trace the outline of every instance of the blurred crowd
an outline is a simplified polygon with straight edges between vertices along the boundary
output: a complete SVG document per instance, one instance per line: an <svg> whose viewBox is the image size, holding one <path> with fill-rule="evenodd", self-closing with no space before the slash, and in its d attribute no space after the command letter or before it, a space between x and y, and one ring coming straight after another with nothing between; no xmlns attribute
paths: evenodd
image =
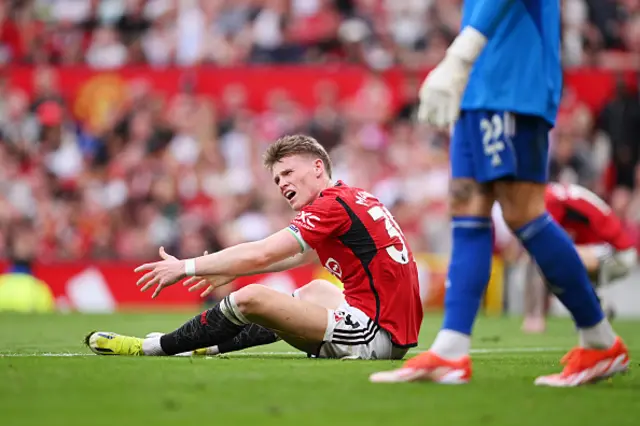
<svg viewBox="0 0 640 426"><path fill-rule="evenodd" d="M375 71L396 63L419 68L439 60L459 25L459 1L429 0L178 0L37 0L0 3L0 56L5 63L30 63L36 67L31 96L14 87L10 79L0 73L0 236L0 258L13 257L16 232L28 233L31 251L41 260L156 258L160 244L170 253L186 257L261 238L285 226L293 215L260 162L265 146L285 133L304 132L314 136L332 153L335 178L368 189L389 206L415 251L449 252L449 236L446 202L449 179L447 134L435 132L413 122L420 80L408 77L400 108L393 108L391 91L373 71L354 95L344 100L330 81L313 88L316 98L314 108L302 108L285 92L274 90L264 111L251 110L243 86L229 86L218 101L187 89L164 97L143 82L133 82L127 90L127 99L100 130L74 117L69 101L61 96L56 65L84 63L101 69L146 62L154 66L210 63L229 66L242 62L294 62L359 61ZM640 223L640 102L637 92L621 82L603 111L590 110L571 89L564 92L557 128L552 132L552 179L583 184L609 200L634 234ZM562 3L572 19L565 18L565 59L568 65L597 65L606 54L609 62L627 55L626 64L640 51L639 1L567 0Z"/></svg>
<svg viewBox="0 0 640 426"><path fill-rule="evenodd" d="M0 61L6 63L60 64L69 65L84 63L99 69L115 68L127 64L149 63L153 66L211 64L230 66L241 63L315 63L333 61L351 61L382 69L398 63L408 67L428 66L437 62L459 29L461 0L13 0L0 2ZM640 0L563 0L564 59L567 65L622 65L636 61L640 48Z"/></svg>

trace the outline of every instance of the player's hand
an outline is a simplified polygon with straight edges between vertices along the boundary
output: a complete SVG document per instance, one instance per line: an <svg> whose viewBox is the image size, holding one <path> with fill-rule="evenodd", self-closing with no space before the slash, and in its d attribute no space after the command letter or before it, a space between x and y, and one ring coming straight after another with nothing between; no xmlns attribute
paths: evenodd
<svg viewBox="0 0 640 426"><path fill-rule="evenodd" d="M178 282L186 276L185 271L184 261L180 260L173 256L166 253L164 247L160 247L159 252L162 261L144 264L136 268L135 272L149 271L136 283L137 287L142 285L141 291L145 291L157 284L156 288L151 298L156 298L163 289Z"/></svg>
<svg viewBox="0 0 640 426"><path fill-rule="evenodd" d="M455 123L459 115L462 97L466 88L473 65L484 48L488 39L474 27L466 26L460 33L448 49L445 58L435 67L422 84L420 91L420 104L418 112L418 119L441 129L445 129Z"/></svg>
<svg viewBox="0 0 640 426"><path fill-rule="evenodd" d="M199 296L203 298L210 294L217 288L226 285L233 281L237 277L231 276L209 276L207 277L192 277L188 280L183 283L183 286L187 287L191 286L188 290L189 292L193 292L201 289L207 287Z"/></svg>
<svg viewBox="0 0 640 426"><path fill-rule="evenodd" d="M213 292L217 288L227 284L233 281L237 277L233 276L193 276L184 282L183 285L185 287L190 287L187 291L192 292L208 287L201 293L200 297L204 298ZM208 251L205 251L203 255L208 255Z"/></svg>
<svg viewBox="0 0 640 426"><path fill-rule="evenodd" d="M453 55L447 55L431 72L423 82L419 92L420 102L418 113L419 120L440 129L446 129L456 121L459 115L461 100L469 78L471 66L463 60Z"/></svg>

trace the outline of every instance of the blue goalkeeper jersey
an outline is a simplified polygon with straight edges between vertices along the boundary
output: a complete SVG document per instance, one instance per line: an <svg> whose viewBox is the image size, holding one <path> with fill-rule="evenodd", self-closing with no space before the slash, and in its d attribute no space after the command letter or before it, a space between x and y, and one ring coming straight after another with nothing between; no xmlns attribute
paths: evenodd
<svg viewBox="0 0 640 426"><path fill-rule="evenodd" d="M488 37L488 42L474 66L461 104L462 110L499 110L541 117L553 125L555 121L562 90L562 77L560 44L561 30L559 0L464 0L462 23L462 28L470 25Z"/></svg>

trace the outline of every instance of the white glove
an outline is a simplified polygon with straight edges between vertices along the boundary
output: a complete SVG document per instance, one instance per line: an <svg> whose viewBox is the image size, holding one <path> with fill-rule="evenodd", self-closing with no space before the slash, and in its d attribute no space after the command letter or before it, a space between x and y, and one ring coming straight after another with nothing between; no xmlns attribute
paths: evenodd
<svg viewBox="0 0 640 426"><path fill-rule="evenodd" d="M430 73L424 81L420 89L420 104L418 112L418 119L429 124L441 129L445 129L456 121L459 115L461 100L468 81L473 64L488 41L485 36L474 28L467 26L459 34L449 48L445 57Z"/></svg>
<svg viewBox="0 0 640 426"><path fill-rule="evenodd" d="M638 263L638 255L635 248L631 248L623 251L617 251L610 256L601 261L601 268L603 277L606 281L606 283L625 277Z"/></svg>

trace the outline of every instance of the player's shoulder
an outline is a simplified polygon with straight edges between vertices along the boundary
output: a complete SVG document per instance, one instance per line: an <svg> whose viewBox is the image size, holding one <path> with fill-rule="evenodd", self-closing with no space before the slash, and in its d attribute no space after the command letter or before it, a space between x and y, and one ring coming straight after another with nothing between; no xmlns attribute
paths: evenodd
<svg viewBox="0 0 640 426"><path fill-rule="evenodd" d="M313 202L301 209L302 212L317 212L321 211L325 213L334 213L357 210L357 206L362 206L366 207L370 205L373 200L378 201L375 196L360 188L350 186L340 180L336 184L322 191L319 196Z"/></svg>
<svg viewBox="0 0 640 426"><path fill-rule="evenodd" d="M336 206L339 204L338 200L346 194L345 189L349 187L339 181L337 184L323 190L316 199L302 208L297 214L296 218L307 216L310 214L320 214L324 215L331 214Z"/></svg>
<svg viewBox="0 0 640 426"><path fill-rule="evenodd" d="M342 181L338 181L335 185L322 191L320 198L324 198L349 204L353 202L357 202L358 200L370 198L372 199L376 197L361 188L350 186Z"/></svg>
<svg viewBox="0 0 640 426"><path fill-rule="evenodd" d="M344 205L345 203L349 204L349 201L355 198L355 194L358 189L350 186L340 180L330 187L325 189L320 193L319 197L310 204L310 206L323 206L323 209L333 205L340 204Z"/></svg>
<svg viewBox="0 0 640 426"><path fill-rule="evenodd" d="M348 185L344 182L339 180L333 185L328 188L324 189L321 193L319 198L330 199L335 199L347 196L349 194L353 191L354 188Z"/></svg>

